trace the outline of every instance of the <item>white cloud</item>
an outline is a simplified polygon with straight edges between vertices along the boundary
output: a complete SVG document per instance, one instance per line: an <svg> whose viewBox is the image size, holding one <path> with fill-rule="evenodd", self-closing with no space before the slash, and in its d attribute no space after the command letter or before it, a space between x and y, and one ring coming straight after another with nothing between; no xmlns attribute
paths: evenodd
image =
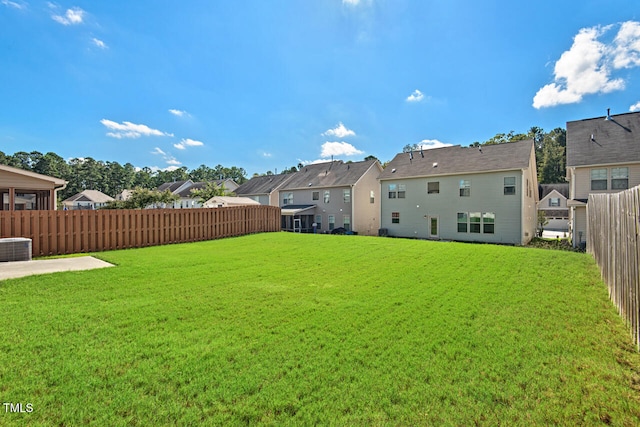
<svg viewBox="0 0 640 427"><path fill-rule="evenodd" d="M96 38L93 38L92 41L96 46L102 49L107 49L107 46L103 41Z"/></svg>
<svg viewBox="0 0 640 427"><path fill-rule="evenodd" d="M152 154L161 155L163 156L167 154L166 153L158 147L156 147L155 147L153 152L152 150Z"/></svg>
<svg viewBox="0 0 640 427"><path fill-rule="evenodd" d="M142 136L173 136L173 134L166 133L155 129L152 129L145 125L141 124L136 124L125 121L121 124L116 122L104 119L100 121L105 127L115 132L108 132L107 135L108 136L120 139L125 138L138 138Z"/></svg>
<svg viewBox="0 0 640 427"><path fill-rule="evenodd" d="M174 158L172 157L170 157L166 159L166 163L173 166L181 165L182 163Z"/></svg>
<svg viewBox="0 0 640 427"><path fill-rule="evenodd" d="M342 0L342 3L347 5L354 6L358 5L360 2L360 0Z"/></svg>
<svg viewBox="0 0 640 427"><path fill-rule="evenodd" d="M327 136L334 136L338 138L343 138L349 136L355 136L356 134L353 130L347 129L341 121L334 129L330 129L323 133L322 135Z"/></svg>
<svg viewBox="0 0 640 427"><path fill-rule="evenodd" d="M267 158L271 158L272 156L272 154L267 152L263 152L261 153L263 157Z"/></svg>
<svg viewBox="0 0 640 427"><path fill-rule="evenodd" d="M637 103L630 106L629 111L631 112L635 112L640 111L640 102L637 102Z"/></svg>
<svg viewBox="0 0 640 427"><path fill-rule="evenodd" d="M594 27L581 29L575 37L571 48L563 53L554 68L554 81L541 88L533 98L533 107L537 109L547 107L580 102L585 95L607 93L625 88L625 79L612 77L613 71L625 68L630 68L640 66L640 22L629 21L621 24L618 32L612 42L606 43L600 40L615 26Z"/></svg>
<svg viewBox="0 0 640 427"><path fill-rule="evenodd" d="M407 102L417 102L421 101L424 97L423 93L420 90L416 89L406 99Z"/></svg>
<svg viewBox="0 0 640 427"><path fill-rule="evenodd" d="M425 140L420 141L419 146L424 150L425 150L444 147L451 146L452 144L442 142L434 139L432 140L425 139Z"/></svg>
<svg viewBox="0 0 640 427"><path fill-rule="evenodd" d="M322 145L321 158L327 158L333 156L349 156L363 154L364 152L355 148L354 146L348 143L344 142L326 142Z"/></svg>
<svg viewBox="0 0 640 427"><path fill-rule="evenodd" d="M172 109L167 110L172 114L179 117L187 116L189 115L186 111L182 110Z"/></svg>
<svg viewBox="0 0 640 427"><path fill-rule="evenodd" d="M190 139L186 138L188 139L182 139L179 144L174 144L174 147L178 149L182 150L186 149L187 146L203 146L204 144L203 142L195 140Z"/></svg>
<svg viewBox="0 0 640 427"><path fill-rule="evenodd" d="M27 3L21 0L18 0L18 2L14 1L6 0L0 0L0 3L8 7L11 7L15 9L22 10L27 8Z"/></svg>
<svg viewBox="0 0 640 427"><path fill-rule="evenodd" d="M59 23L63 25L75 25L83 23L84 16L86 12L80 8L76 7L71 9L68 9L64 15L52 15L52 19ZM50 3L50 7L52 6Z"/></svg>

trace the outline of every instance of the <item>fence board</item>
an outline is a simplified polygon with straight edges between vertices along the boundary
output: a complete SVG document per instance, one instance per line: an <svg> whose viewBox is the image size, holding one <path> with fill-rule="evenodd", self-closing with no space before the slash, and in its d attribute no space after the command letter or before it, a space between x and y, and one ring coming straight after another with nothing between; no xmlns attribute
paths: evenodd
<svg viewBox="0 0 640 427"><path fill-rule="evenodd" d="M57 255L87 252L92 252L208 240L254 233L280 231L280 208L271 206L241 206L225 208L125 210L30 211L0 211L0 238L17 237L31 238L33 256Z"/></svg>
<svg viewBox="0 0 640 427"><path fill-rule="evenodd" d="M611 194L590 194L587 206L587 223L588 238L587 249L593 256L600 268L602 277L608 287L610 298L617 308L620 315L625 321L631 330L636 345L640 349L640 231L640 186L623 192Z"/></svg>

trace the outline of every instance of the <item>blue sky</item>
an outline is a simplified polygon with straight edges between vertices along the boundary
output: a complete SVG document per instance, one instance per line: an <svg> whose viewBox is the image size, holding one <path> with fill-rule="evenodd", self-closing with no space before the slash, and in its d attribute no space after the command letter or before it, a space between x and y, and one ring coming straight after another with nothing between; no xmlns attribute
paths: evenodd
<svg viewBox="0 0 640 427"><path fill-rule="evenodd" d="M361 160L369 154L387 162L407 144L423 143L426 147L484 141L498 133L525 132L534 125L549 131L570 121L594 117L640 110L640 6L634 1L559 1L303 0L75 1L0 0L0 150L10 155L17 151L53 151L65 158L84 157L163 169L184 166L192 170L202 164L244 167L249 176L324 159Z"/></svg>

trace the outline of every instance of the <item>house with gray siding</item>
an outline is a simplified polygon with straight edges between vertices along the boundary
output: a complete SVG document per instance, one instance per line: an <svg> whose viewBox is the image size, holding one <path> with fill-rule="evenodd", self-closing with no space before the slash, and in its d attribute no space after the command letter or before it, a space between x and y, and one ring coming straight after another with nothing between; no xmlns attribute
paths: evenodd
<svg viewBox="0 0 640 427"><path fill-rule="evenodd" d="M587 237L587 205L589 193L616 193L640 185L640 112L610 115L587 119L567 122L566 156L567 160L567 179L569 183L569 200L568 198L570 234L574 246L586 245Z"/></svg>
<svg viewBox="0 0 640 427"><path fill-rule="evenodd" d="M258 202L262 205L280 206L279 201L279 195L278 190L285 182L293 176L291 173L286 174L255 176L235 189L235 194L238 196L250 198Z"/></svg>
<svg viewBox="0 0 640 427"><path fill-rule="evenodd" d="M343 228L348 232L353 232L364 235L377 235L380 222L380 188L377 180L383 169L377 159L358 162L345 162L339 160L329 162L306 165L294 174L279 187L279 200L282 211L282 229L292 231L329 233L338 228Z"/></svg>
<svg viewBox="0 0 640 427"><path fill-rule="evenodd" d="M537 217L538 188L534 145L532 140L477 147L453 146L398 154L386 167L380 177L381 195L381 235L412 238L515 244L526 244L535 236Z"/></svg>

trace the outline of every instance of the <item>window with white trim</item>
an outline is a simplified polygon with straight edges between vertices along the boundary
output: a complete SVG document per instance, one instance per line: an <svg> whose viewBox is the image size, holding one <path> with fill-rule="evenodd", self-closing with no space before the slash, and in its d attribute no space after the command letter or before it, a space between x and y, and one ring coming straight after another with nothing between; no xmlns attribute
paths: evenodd
<svg viewBox="0 0 640 427"><path fill-rule="evenodd" d="M319 200L319 191L315 191L313 192L312 193L312 200Z"/></svg>
<svg viewBox="0 0 640 427"><path fill-rule="evenodd" d="M398 184L398 192L397 194L398 198L405 198L406 192L406 185L404 184Z"/></svg>
<svg viewBox="0 0 640 427"><path fill-rule="evenodd" d="M611 168L611 189L616 190L621 190L628 189L629 167L617 167L615 168Z"/></svg>
<svg viewBox="0 0 640 427"><path fill-rule="evenodd" d="M457 213L457 231L459 232L466 233L468 229L468 216L466 212L461 212Z"/></svg>
<svg viewBox="0 0 640 427"><path fill-rule="evenodd" d="M472 233L480 233L481 229L481 213L479 212L473 212L469 213L469 231Z"/></svg>
<svg viewBox="0 0 640 427"><path fill-rule="evenodd" d="M591 175L591 191L603 190L607 190L607 171L606 167L601 169L592 169L590 173Z"/></svg>
<svg viewBox="0 0 640 427"><path fill-rule="evenodd" d="M291 192L287 193L286 192L283 200L283 204L286 205L293 204L293 193Z"/></svg>
<svg viewBox="0 0 640 427"><path fill-rule="evenodd" d="M470 180L460 180L459 187L459 193L460 197L469 197L470 195L470 191L471 185Z"/></svg>
<svg viewBox="0 0 640 427"><path fill-rule="evenodd" d="M494 234L495 228L495 213L494 213L487 212L482 214L482 219L483 233L486 234Z"/></svg>
<svg viewBox="0 0 640 427"><path fill-rule="evenodd" d="M392 212L392 224L399 224L400 222L400 213L398 212Z"/></svg>
<svg viewBox="0 0 640 427"><path fill-rule="evenodd" d="M324 190L324 203L330 203L330 190Z"/></svg>
<svg viewBox="0 0 640 427"><path fill-rule="evenodd" d="M516 178L514 177L504 177L504 195L515 195L516 193Z"/></svg>
<svg viewBox="0 0 640 427"><path fill-rule="evenodd" d="M350 203L350 190L348 189L343 189L343 199L344 203Z"/></svg>
<svg viewBox="0 0 640 427"><path fill-rule="evenodd" d="M333 230L335 227L335 215L328 215L328 220L329 230Z"/></svg>
<svg viewBox="0 0 640 427"><path fill-rule="evenodd" d="M397 198L397 184L389 184L388 187L388 197L389 199L393 199Z"/></svg>
<svg viewBox="0 0 640 427"><path fill-rule="evenodd" d="M351 230L350 223L350 215L344 215L343 218L343 226L345 229L345 230L349 231Z"/></svg>

